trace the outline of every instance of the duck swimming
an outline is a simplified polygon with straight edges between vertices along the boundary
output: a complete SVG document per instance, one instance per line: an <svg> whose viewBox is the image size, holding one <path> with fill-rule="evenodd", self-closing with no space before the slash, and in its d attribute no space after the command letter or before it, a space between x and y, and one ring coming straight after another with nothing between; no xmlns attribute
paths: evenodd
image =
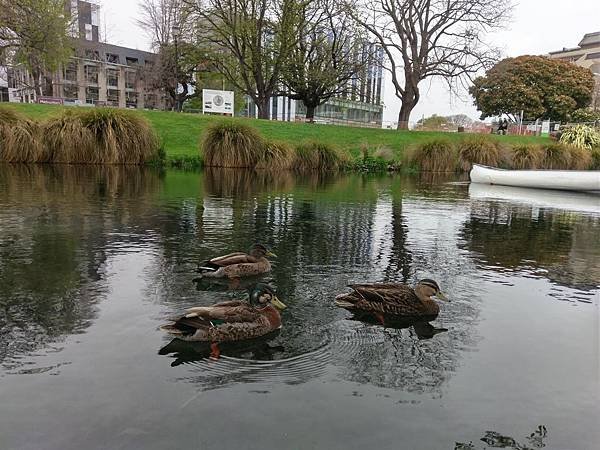
<svg viewBox="0 0 600 450"><path fill-rule="evenodd" d="M416 284L414 288L402 283L390 283L356 284L348 285L354 291L336 296L335 305L357 314L370 314L384 324L386 316L394 318L403 316L416 317L434 317L438 315L440 309L438 304L432 297L436 297L441 300L448 300L441 291L437 282L431 279L423 279Z"/></svg>
<svg viewBox="0 0 600 450"><path fill-rule="evenodd" d="M184 316L172 320L172 323L161 326L162 330L182 340L191 341L210 342L213 356L218 356L219 352L217 346L218 342L227 342L240 341L260 337L279 329L282 325L280 311L286 308L285 304L279 300L271 287L263 283L258 283L249 289L249 301L239 300L227 301L218 303L211 306L202 306L189 308Z"/></svg>
<svg viewBox="0 0 600 450"><path fill-rule="evenodd" d="M269 261L266 257L276 257L276 255L270 251L262 244L254 244L251 248L248 253L239 252L233 253L218 257L213 258L200 264L198 270L201 274L201 277L226 278L232 279L263 274L271 271L271 265Z"/></svg>

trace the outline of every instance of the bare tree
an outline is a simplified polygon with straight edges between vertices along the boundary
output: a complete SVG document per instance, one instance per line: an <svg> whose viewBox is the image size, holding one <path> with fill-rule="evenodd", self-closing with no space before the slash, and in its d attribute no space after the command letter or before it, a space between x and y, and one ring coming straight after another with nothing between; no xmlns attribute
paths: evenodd
<svg viewBox="0 0 600 450"><path fill-rule="evenodd" d="M293 99L302 101L306 108L306 120L313 121L315 109L332 97L348 93L351 80L357 80L372 56L366 38L366 33L345 11L338 0L311 0L300 5L296 32L299 37L284 65L282 80L290 92L288 96Z"/></svg>
<svg viewBox="0 0 600 450"><path fill-rule="evenodd" d="M183 0L193 9L196 29L201 42L206 48L206 57L210 59L211 65L226 77L230 83L252 98L258 109L258 118L269 118L268 106L270 98L279 93L282 68L297 38L295 34L299 0Z"/></svg>
<svg viewBox="0 0 600 450"><path fill-rule="evenodd" d="M158 55L153 68L146 74L146 78L153 87L164 89L175 108L180 110L185 100L195 95L196 72L200 63L200 57L201 53L194 41L194 30L193 25L190 21L190 9L184 0L144 0L139 4L140 12L140 18L137 22L138 26L143 29L151 40L152 47Z"/></svg>
<svg viewBox="0 0 600 450"><path fill-rule="evenodd" d="M491 67L498 59L499 51L486 44L483 39L487 32L504 24L512 11L511 0L365 0L363 7L357 8L355 1L347 5L349 13L372 34L385 51L396 96L402 101L398 119L398 129L407 129L411 112L420 99L419 82L430 77L443 77L452 88L462 81L468 80L481 70Z"/></svg>

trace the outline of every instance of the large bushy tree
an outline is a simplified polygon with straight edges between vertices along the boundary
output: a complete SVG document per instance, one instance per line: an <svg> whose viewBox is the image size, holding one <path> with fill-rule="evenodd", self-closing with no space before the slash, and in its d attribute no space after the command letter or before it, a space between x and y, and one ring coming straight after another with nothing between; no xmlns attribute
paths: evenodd
<svg viewBox="0 0 600 450"><path fill-rule="evenodd" d="M64 0L0 0L0 60L11 63L24 65L32 75L33 87L38 95L51 95L52 84L49 74L57 70L61 65L67 61L72 52L72 43L69 33L71 29L72 19L66 12Z"/></svg>
<svg viewBox="0 0 600 450"><path fill-rule="evenodd" d="M593 75L590 70L570 63L541 56L526 56L503 59L489 70L486 75L475 79L470 90L474 103L482 114L481 118L506 115L515 120L523 110L524 120L548 119L563 121L568 120L571 113L579 108L587 107L590 103L594 87Z"/></svg>
<svg viewBox="0 0 600 450"><path fill-rule="evenodd" d="M369 31L386 53L395 94L402 102L398 120L398 129L407 129L410 115L420 98L419 82L432 77L442 77L452 87L458 82L475 76L481 70L491 67L498 59L499 52L484 42L485 33L504 24L511 11L511 0L367 0L359 7L355 1L346 0L348 10L365 29Z"/></svg>

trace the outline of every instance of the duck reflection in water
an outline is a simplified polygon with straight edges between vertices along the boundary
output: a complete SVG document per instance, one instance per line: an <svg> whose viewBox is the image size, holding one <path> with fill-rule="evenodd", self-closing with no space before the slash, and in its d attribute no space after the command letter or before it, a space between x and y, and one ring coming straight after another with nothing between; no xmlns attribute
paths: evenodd
<svg viewBox="0 0 600 450"><path fill-rule="evenodd" d="M268 334L257 338L234 342L222 342L218 344L220 354L225 356L243 359L271 361L277 359L285 350L283 346L279 345L274 345L271 341L279 335L280 330L275 330ZM213 345L209 342L197 342L185 341L175 338L159 350L159 355L172 355L175 359L171 362L171 366L175 367L180 365L214 357Z"/></svg>
<svg viewBox="0 0 600 450"><path fill-rule="evenodd" d="M431 316L411 317L409 316L401 317L383 314L385 324L385 328L400 329L406 329L412 327L416 334L419 340L427 339L431 339L437 334L447 332L448 328L435 328L430 322L436 319L436 315ZM356 313L348 319L376 325L381 325L380 319L368 313Z"/></svg>

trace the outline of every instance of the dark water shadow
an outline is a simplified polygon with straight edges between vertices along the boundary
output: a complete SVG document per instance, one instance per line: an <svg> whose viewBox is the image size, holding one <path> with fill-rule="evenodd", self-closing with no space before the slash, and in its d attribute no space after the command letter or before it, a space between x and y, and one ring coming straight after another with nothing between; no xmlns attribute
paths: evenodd
<svg viewBox="0 0 600 450"><path fill-rule="evenodd" d="M494 448L501 448L517 450L533 450L543 448L546 446L545 440L547 439L548 435L546 426L540 424L535 430L524 439L525 442L520 442L510 436L499 433L495 431L486 431L484 435L480 440L485 446L479 443L476 444L471 441L467 443L455 443L454 450L472 450Z"/></svg>

